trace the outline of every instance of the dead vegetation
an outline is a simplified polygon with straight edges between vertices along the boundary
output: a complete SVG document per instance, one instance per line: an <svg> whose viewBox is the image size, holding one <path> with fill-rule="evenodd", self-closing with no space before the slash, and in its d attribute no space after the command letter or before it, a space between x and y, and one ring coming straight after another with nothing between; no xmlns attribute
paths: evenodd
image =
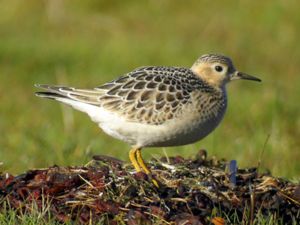
<svg viewBox="0 0 300 225"><path fill-rule="evenodd" d="M194 159L185 159L180 156L160 159L149 162L156 179L161 182L159 190L151 182L151 178L141 172L136 174L130 165L126 166L122 161L106 156L96 156L87 166L65 167L54 166L46 169L31 170L18 176L14 176L4 173L0 175L0 211L5 205L20 213L30 213L32 204L36 205L36 210L43 210L47 207L52 217L61 222L68 222L77 221L81 223L94 223L98 221L111 224L224 224L224 222L233 223L233 218L240 223L250 224L255 223L258 214L267 217L271 215L275 218L279 218L283 224L295 224L300 217L300 185L270 175L266 173L258 173L257 168L237 169L235 160L228 162L224 160L207 159L205 150L200 150Z"/></svg>

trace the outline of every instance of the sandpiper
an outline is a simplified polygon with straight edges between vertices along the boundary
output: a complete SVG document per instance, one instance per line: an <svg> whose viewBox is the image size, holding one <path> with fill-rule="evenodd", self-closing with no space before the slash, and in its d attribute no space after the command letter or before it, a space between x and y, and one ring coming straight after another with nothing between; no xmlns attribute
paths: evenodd
<svg viewBox="0 0 300 225"><path fill-rule="evenodd" d="M35 85L45 91L35 93L39 96L57 100L89 115L91 119L101 127L103 131L114 137L130 144L132 148L129 153L129 157L136 171L143 171L147 174L151 174L142 157L141 149L145 147L157 147L186 145L202 139L216 128L225 114L227 103L226 84L232 80L243 79L257 81L262 80L236 70L230 58L219 54L206 54L197 59L191 68L158 66L151 66L138 68L110 82L91 89L82 89L71 87L51 85Z"/></svg>

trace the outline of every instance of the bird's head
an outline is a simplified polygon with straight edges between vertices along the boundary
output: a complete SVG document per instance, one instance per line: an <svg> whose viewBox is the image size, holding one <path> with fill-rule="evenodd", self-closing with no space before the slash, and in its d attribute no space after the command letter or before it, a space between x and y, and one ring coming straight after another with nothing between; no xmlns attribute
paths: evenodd
<svg viewBox="0 0 300 225"><path fill-rule="evenodd" d="M207 54L202 56L192 65L191 69L195 74L205 81L214 86L221 87L230 81L240 79L259 81L262 81L258 78L236 70L230 58L226 56L218 54Z"/></svg>

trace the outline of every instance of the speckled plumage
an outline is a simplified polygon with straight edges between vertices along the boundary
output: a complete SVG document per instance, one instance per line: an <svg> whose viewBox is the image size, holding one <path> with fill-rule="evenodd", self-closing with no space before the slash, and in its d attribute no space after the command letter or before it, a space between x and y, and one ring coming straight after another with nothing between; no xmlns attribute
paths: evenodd
<svg viewBox="0 0 300 225"><path fill-rule="evenodd" d="M92 89L79 89L71 87L44 85L36 85L46 91L37 93L37 96L51 98L60 101L88 114L105 132L114 137L124 141L139 149L143 147L185 145L201 139L211 132L219 124L223 117L227 106L227 98L225 85L231 80L238 79L247 79L259 81L259 79L243 73L236 71L230 58L222 55L214 54L208 54L200 57L191 68L155 66L138 68L110 82Z"/></svg>

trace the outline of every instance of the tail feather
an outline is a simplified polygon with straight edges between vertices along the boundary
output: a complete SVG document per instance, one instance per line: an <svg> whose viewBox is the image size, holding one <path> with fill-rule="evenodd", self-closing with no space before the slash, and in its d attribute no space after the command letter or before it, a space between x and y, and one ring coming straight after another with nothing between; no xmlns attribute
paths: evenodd
<svg viewBox="0 0 300 225"><path fill-rule="evenodd" d="M45 91L36 92L35 95L39 97L51 99L56 100L65 104L69 105L78 110L86 113L94 120L100 108L99 107L99 102L97 102L95 97L99 98L94 94L98 93L99 96L99 91L97 92L92 92L93 91L94 90L86 90L86 92L82 93L81 89L77 89L70 87L59 86L41 85L40 86L39 84L34 86L44 89ZM95 102L90 102L93 97ZM89 92L93 93L91 94Z"/></svg>
<svg viewBox="0 0 300 225"><path fill-rule="evenodd" d="M57 86L45 85L37 84L34 86L45 90L34 93L39 97L53 99L63 103L71 106L75 109L83 112L89 115L93 121L99 124L107 123L111 121L115 121L114 124L119 124L120 118L113 113L104 109L101 105L100 99L108 90L96 89L79 89L71 87ZM107 128L108 132L112 132Z"/></svg>
<svg viewBox="0 0 300 225"><path fill-rule="evenodd" d="M40 84L36 84L35 86L39 88L43 89L46 91L36 92L36 96L41 97L48 98L57 100L61 101L63 98L64 100L68 99L84 103L98 106L100 105L99 98L99 97L103 95L105 93L101 90L89 89L78 89L71 87L60 86L56 86Z"/></svg>
<svg viewBox="0 0 300 225"><path fill-rule="evenodd" d="M45 98L54 99L54 100L58 98L67 98L67 97L57 93L49 92L35 92L35 95L39 97Z"/></svg>

